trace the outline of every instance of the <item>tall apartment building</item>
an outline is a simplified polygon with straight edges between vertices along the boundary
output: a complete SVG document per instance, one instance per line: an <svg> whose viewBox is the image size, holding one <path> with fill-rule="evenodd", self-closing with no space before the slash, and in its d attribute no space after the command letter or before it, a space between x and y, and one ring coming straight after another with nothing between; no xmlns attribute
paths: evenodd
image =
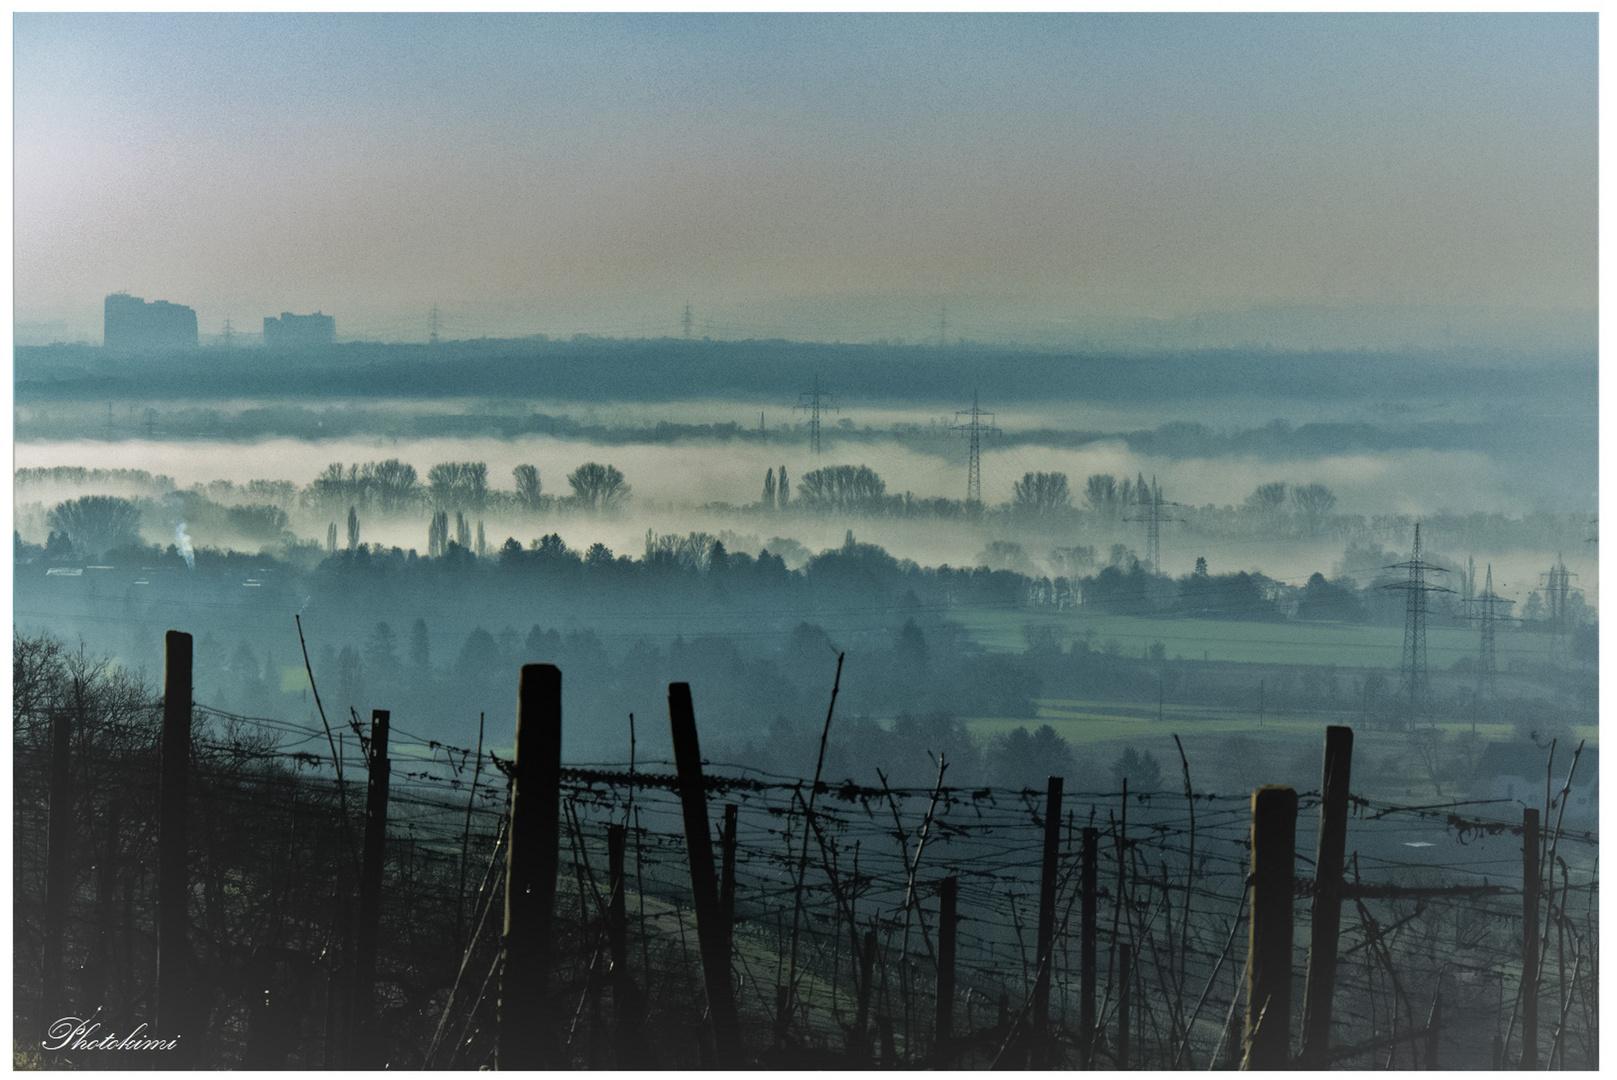
<svg viewBox="0 0 1617 1080"><path fill-rule="evenodd" d="M284 311L279 317L265 317L263 321L263 339L266 347L302 347L334 344L335 338L335 318L318 312L310 315L297 315Z"/></svg>
<svg viewBox="0 0 1617 1080"><path fill-rule="evenodd" d="M163 301L148 302L126 293L115 293L105 297L104 318L104 347L132 351L148 351L179 348L196 348L198 344L198 326L196 313L192 308Z"/></svg>

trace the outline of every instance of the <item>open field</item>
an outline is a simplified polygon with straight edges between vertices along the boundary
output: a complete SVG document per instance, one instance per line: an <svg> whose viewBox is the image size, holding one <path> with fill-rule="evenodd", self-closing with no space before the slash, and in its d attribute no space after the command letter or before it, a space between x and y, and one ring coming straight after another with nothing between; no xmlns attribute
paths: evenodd
<svg viewBox="0 0 1617 1080"><path fill-rule="evenodd" d="M988 650L1019 653L1028 646L1028 630L1052 629L1061 645L1082 640L1098 651L1112 641L1127 655L1141 655L1153 643L1162 642L1169 659L1398 669L1403 645L1402 626L1374 626L1324 622L1256 622L1142 617L1085 612L1008 611L964 606L950 611ZM1499 632L1495 647L1500 671L1519 665L1564 661L1567 646L1554 635L1515 631ZM1478 651L1478 633L1472 625L1448 625L1434 614L1426 630L1429 669L1444 670L1463 658L1474 658Z"/></svg>
<svg viewBox="0 0 1617 1080"><path fill-rule="evenodd" d="M1162 768L1162 788L1176 792L1182 785L1174 734L1183 742L1197 788L1216 790L1239 789L1266 783L1290 783L1304 790L1317 789L1325 726L1337 722L1355 730L1354 791L1360 795L1389 800L1439 800L1466 794L1460 776L1444 782L1439 796L1404 732L1367 729L1354 714L1268 714L1261 725L1256 714L1166 703L1159 723L1155 704L1042 699L1035 719L980 717L964 721L974 737L984 743L1020 727L1030 731L1046 723L1071 746L1078 760L1104 772L1126 748L1153 753ZM1514 729L1509 722L1481 722L1474 727L1480 741L1509 739ZM1434 726L1449 743L1470 739L1470 722L1442 722ZM1573 737L1598 747L1598 726L1574 726ZM1574 746L1563 746L1556 753L1557 784Z"/></svg>

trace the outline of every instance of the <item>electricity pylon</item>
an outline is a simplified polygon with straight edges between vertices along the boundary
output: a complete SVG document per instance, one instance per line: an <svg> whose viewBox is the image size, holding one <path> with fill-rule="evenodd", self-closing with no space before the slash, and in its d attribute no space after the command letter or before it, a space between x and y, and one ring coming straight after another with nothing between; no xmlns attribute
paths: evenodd
<svg viewBox="0 0 1617 1080"><path fill-rule="evenodd" d="M966 503L981 506L980 457L981 436L986 435L1000 435L1000 431L993 423L994 413L982 410L979 405L978 393L974 390L973 405L969 411L957 411L955 423L951 429L966 433L969 439L968 476ZM969 417L969 422L962 423L962 417Z"/></svg>
<svg viewBox="0 0 1617 1080"><path fill-rule="evenodd" d="M688 339L692 336L693 318L690 305L686 303L681 321L684 339Z"/></svg>
<svg viewBox="0 0 1617 1080"><path fill-rule="evenodd" d="M1152 476L1149 490L1140 495L1139 504L1142 508L1142 516L1123 519L1132 522L1144 522L1147 527L1146 562L1153 571L1160 572L1160 524L1165 521L1183 522L1183 519L1164 516L1164 507L1178 507L1182 505L1175 502L1164 502L1161 488Z"/></svg>
<svg viewBox="0 0 1617 1080"><path fill-rule="evenodd" d="M1406 581L1387 584L1383 588L1405 591L1407 601L1401 677L1400 694L1407 696L1411 713L1411 728L1416 717L1425 714L1429 706L1426 649L1427 595L1436 592L1453 593L1453 589L1425 582L1426 572L1449 572L1444 568L1424 561L1421 556L1420 528L1418 522L1415 527L1414 548L1410 559L1384 569L1406 569Z"/></svg>
<svg viewBox="0 0 1617 1080"><path fill-rule="evenodd" d="M436 346L439 342L440 320L440 309L435 303L430 310L429 321L429 345Z"/></svg>
<svg viewBox="0 0 1617 1080"><path fill-rule="evenodd" d="M1563 558L1558 554L1556 565L1543 576L1547 579L1544 592L1548 611L1548 622L1553 633L1568 634L1572 630L1570 600L1575 591L1570 585L1571 578L1578 576L1566 569Z"/></svg>
<svg viewBox="0 0 1617 1080"><path fill-rule="evenodd" d="M799 394L800 403L793 410L808 410L810 419L810 448L812 453L818 455L821 451L821 423L820 416L822 409L837 411L835 407L824 402L825 397L820 388L818 374L814 374L812 385L812 389Z"/></svg>
<svg viewBox="0 0 1617 1080"><path fill-rule="evenodd" d="M1484 590L1470 601L1476 606L1474 613L1468 616L1470 620L1479 623L1481 637L1478 664L1478 680L1477 691L1479 700L1485 696L1491 699L1497 695L1496 676L1495 623L1513 619L1501 609L1515 602L1499 596L1494 592L1490 563L1487 568Z"/></svg>

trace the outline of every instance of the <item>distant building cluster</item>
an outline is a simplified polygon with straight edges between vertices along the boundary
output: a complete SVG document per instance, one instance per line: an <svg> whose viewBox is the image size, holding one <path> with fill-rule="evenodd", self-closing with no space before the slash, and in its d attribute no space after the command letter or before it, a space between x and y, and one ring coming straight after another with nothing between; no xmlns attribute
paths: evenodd
<svg viewBox="0 0 1617 1080"><path fill-rule="evenodd" d="M318 312L308 315L298 315L284 311L279 317L265 317L263 321L263 339L266 347L307 347L333 344L335 340L335 318Z"/></svg>
<svg viewBox="0 0 1617 1080"><path fill-rule="evenodd" d="M105 297L104 346L110 349L145 352L161 350L196 348L199 344L198 321L194 308L165 301L146 302L143 298L120 292ZM284 311L279 317L265 317L263 321L263 343L267 348L296 348L333 345L336 337L334 317L318 312L306 316ZM231 329L227 319L223 342L228 347L231 340Z"/></svg>
<svg viewBox="0 0 1617 1080"><path fill-rule="evenodd" d="M126 293L116 293L105 297L104 346L108 348L135 351L147 351L180 348L197 348L199 339L197 316L193 308L164 301L149 302Z"/></svg>

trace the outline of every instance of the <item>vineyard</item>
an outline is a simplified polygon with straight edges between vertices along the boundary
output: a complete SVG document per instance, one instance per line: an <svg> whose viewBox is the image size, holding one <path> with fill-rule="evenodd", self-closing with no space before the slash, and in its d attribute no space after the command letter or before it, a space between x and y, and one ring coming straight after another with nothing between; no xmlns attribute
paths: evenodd
<svg viewBox="0 0 1617 1080"><path fill-rule="evenodd" d="M14 642L14 1057L19 1066L185 1068L1100 1068L1105 1069L1598 1067L1598 836L1566 827L1565 806L1582 749L1546 748L1544 801L1392 805L1352 794L1352 731L1323 728L1320 790L1211 795L1196 789L1196 762L1182 754L1166 791L1094 791L953 787L945 758L929 786L856 785L805 761L801 778L704 762L696 733L702 708L682 682L669 686L668 716L629 717L623 761L565 765L559 756L566 695L589 693L546 664L511 673L519 709L513 761L487 750L511 735L458 747L351 712L310 726L238 716L192 700L190 637L171 632L161 699L126 674L42 639ZM120 1036L142 1025L175 1048L130 1054L52 1042L59 1019L87 1019ZM636 726L670 723L675 762L636 759ZM824 725L836 724L834 686Z"/></svg>

